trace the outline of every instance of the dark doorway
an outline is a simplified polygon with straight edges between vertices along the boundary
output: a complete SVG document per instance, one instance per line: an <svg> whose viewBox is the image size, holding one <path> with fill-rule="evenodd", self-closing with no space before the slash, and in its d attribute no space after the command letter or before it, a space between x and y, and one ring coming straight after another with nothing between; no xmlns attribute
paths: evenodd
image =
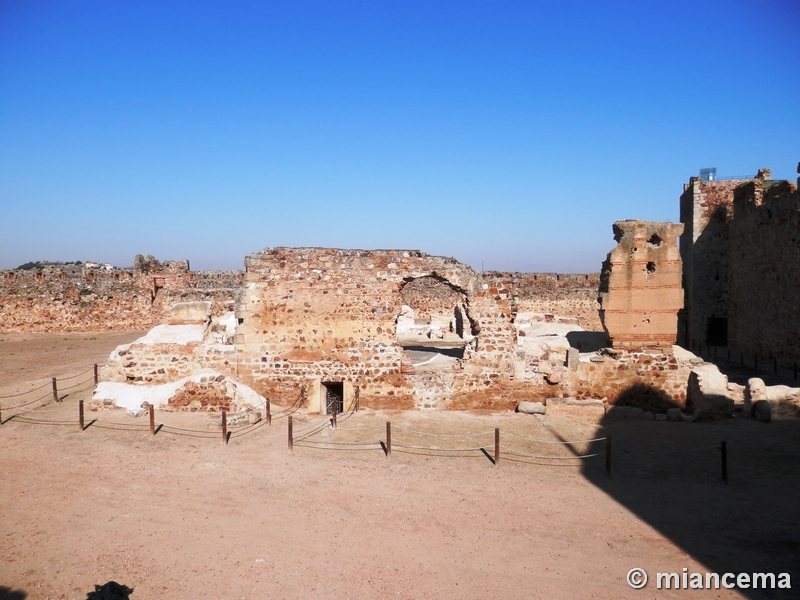
<svg viewBox="0 0 800 600"><path fill-rule="evenodd" d="M323 382L323 386L325 390L326 398L326 414L342 413L344 409L344 397L343 382Z"/></svg>
<svg viewBox="0 0 800 600"><path fill-rule="evenodd" d="M727 318L710 317L707 322L706 346L728 346L728 323Z"/></svg>

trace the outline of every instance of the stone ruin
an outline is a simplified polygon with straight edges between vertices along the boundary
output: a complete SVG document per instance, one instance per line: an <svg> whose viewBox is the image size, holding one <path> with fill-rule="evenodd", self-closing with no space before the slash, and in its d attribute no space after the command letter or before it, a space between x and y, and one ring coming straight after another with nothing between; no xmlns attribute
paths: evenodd
<svg viewBox="0 0 800 600"><path fill-rule="evenodd" d="M361 407L404 409L513 409L521 402L535 400L554 406L577 402L603 410L603 403L645 381L660 402L684 406L692 357L675 356L667 342L675 341L675 311L671 340L664 328L639 334L640 348L607 348L603 334L584 330L577 317L532 311L529 298L520 289L521 278L488 278L451 258L437 257L410 250L349 250L314 248L270 248L247 257L243 288L234 312L212 317L209 305L175 305L166 324L154 328L147 336L115 350L102 373L103 379L129 385L163 385L189 376L203 368L243 384L279 404L292 404L302 389L306 410L325 414L349 410L357 396ZM611 285L610 296L631 291ZM656 226L632 221L645 229ZM658 229L667 238L668 226Z"/></svg>
<svg viewBox="0 0 800 600"><path fill-rule="evenodd" d="M647 222L626 220L613 223L614 236L618 244L609 254L603 266L600 290L600 318L612 347L629 350L660 349L669 352L676 341L678 311L683 308L683 300L681 259L677 239L683 231L683 224Z"/></svg>
<svg viewBox="0 0 800 600"><path fill-rule="evenodd" d="M728 338L741 341L746 328L737 315L751 314L760 301L766 306L784 328L766 324L766 337L747 342L752 348L768 342L789 358L796 347L797 311L787 307L798 295L796 223L800 198L792 182L772 182L765 169L753 180L718 183L692 179L681 200L682 224L619 220L612 227L617 245L608 255L600 275L574 275L479 272L451 258L432 256L416 250L352 250L325 248L269 248L246 257L244 273L190 275L187 263L164 263L140 257L129 275L102 270L57 276L63 289L91 288L92 301L76 303L92 314L101 304L96 277L102 278L103 290L128 298L121 310L136 313L135 297L148 312L137 324L157 317L160 324L135 342L116 348L102 372L103 381L120 387L97 401L107 403L127 389L164 386L156 395L164 409L181 411L256 410L266 399L289 406L301 397L306 411L324 413L347 411L357 399L361 407L400 409L512 409L524 402L539 402L553 408L581 407L631 418L652 418L671 409L674 420L695 418L699 414L730 414L736 406L764 414L764 405L800 408L800 389L760 385L757 379L745 386L731 383L716 367L675 342L680 335L695 336L703 326L712 334L719 314L728 314ZM59 290L51 275L6 272L0 294L0 313L15 315L8 304L29 307L41 324L47 297ZM772 250L743 252L772 231L791 264L773 264ZM53 319L54 327L70 327L70 320ZM758 290L744 283L751 274L759 283Z"/></svg>

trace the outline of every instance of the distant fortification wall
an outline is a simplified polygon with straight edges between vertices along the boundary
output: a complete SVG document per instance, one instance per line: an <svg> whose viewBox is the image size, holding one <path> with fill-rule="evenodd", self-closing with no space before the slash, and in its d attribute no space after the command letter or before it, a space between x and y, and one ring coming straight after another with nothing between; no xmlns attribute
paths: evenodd
<svg viewBox="0 0 800 600"><path fill-rule="evenodd" d="M527 312L542 313L575 318L579 325L589 331L602 331L599 315L598 292L600 280L600 273L580 274L533 273L521 273L488 271L481 274L482 281L487 288L510 289L515 302L516 312Z"/></svg>
<svg viewBox="0 0 800 600"><path fill-rule="evenodd" d="M0 333L143 330L163 322L171 306L177 302L207 300L212 302L214 315L232 309L242 281L242 271L189 271L189 261L158 261L151 256L136 255L134 269L98 268L76 265L67 265L28 270L0 270Z"/></svg>

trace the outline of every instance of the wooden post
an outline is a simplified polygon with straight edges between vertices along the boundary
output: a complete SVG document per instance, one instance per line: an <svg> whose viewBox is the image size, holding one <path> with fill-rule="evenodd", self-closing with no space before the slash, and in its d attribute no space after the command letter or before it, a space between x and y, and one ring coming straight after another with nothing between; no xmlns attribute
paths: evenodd
<svg viewBox="0 0 800 600"><path fill-rule="evenodd" d="M727 467L727 455L726 442L722 441L720 446L721 454L722 479L726 486L728 482Z"/></svg>
<svg viewBox="0 0 800 600"><path fill-rule="evenodd" d="M79 404L79 426L81 431L85 431L84 422L84 401L80 399Z"/></svg>
<svg viewBox="0 0 800 600"><path fill-rule="evenodd" d="M495 428L494 437L494 456L495 466L498 467L500 466L500 428Z"/></svg>
<svg viewBox="0 0 800 600"><path fill-rule="evenodd" d="M94 384L95 386L98 385L99 381L98 372L98 366L95 362L94 367Z"/></svg>
<svg viewBox="0 0 800 600"><path fill-rule="evenodd" d="M606 438L606 468L607 474L610 478L611 472L611 437L609 434Z"/></svg>
<svg viewBox="0 0 800 600"><path fill-rule="evenodd" d="M288 418L288 445L289 453L293 455L293 424L292 417L291 414Z"/></svg>
<svg viewBox="0 0 800 600"><path fill-rule="evenodd" d="M54 402L58 402L59 400L58 396L57 381L55 377L53 377L52 380L52 389Z"/></svg>
<svg viewBox="0 0 800 600"><path fill-rule="evenodd" d="M227 415L225 410L222 410L221 414L222 430L222 440L224 444L227 444Z"/></svg>
<svg viewBox="0 0 800 600"><path fill-rule="evenodd" d="M271 415L271 411L270 400L268 397L266 400L266 415L267 425L271 425L272 420Z"/></svg>
<svg viewBox="0 0 800 600"><path fill-rule="evenodd" d="M386 425L386 452L387 458L391 456L392 441L391 440L391 422L387 420Z"/></svg>
<svg viewBox="0 0 800 600"><path fill-rule="evenodd" d="M148 408L149 412L149 421L151 434L155 435L155 431L154 410L154 406L153 404L149 404Z"/></svg>

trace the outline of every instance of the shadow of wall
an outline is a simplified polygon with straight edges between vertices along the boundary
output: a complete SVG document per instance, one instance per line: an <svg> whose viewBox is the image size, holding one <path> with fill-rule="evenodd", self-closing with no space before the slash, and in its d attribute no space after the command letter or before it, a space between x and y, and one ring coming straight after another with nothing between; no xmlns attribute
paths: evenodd
<svg viewBox="0 0 800 600"><path fill-rule="evenodd" d="M800 522L797 499L800 485L796 476L800 445L800 419L780 419L767 424L743 418L702 423L672 422L613 417L608 413L599 424L595 438L611 437L611 476L607 474L603 462L586 461L582 472L587 479L705 566L709 572L723 573L789 573L795 578L800 577ZM678 406L659 390L642 384L623 391L617 399L616 404L651 410L657 405L661 410ZM785 598L786 590L738 589L739 593L748 598ZM681 572L682 565L630 565L645 568L652 576L656 571ZM722 482L720 443L726 441L728 472L728 485ZM586 454L604 453L606 441L593 442ZM654 580L647 586L656 589Z"/></svg>

